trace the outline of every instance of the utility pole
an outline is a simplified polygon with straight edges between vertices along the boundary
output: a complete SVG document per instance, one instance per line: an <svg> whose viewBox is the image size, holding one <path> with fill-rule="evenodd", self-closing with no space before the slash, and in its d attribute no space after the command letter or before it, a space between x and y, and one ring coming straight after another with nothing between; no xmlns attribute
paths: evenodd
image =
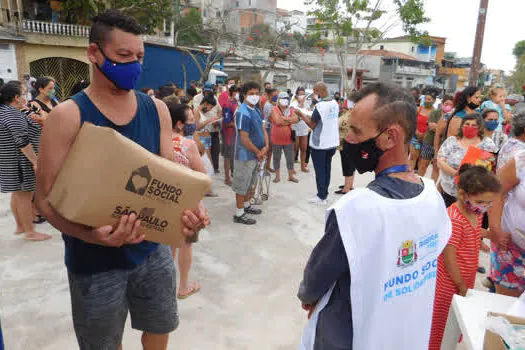
<svg viewBox="0 0 525 350"><path fill-rule="evenodd" d="M478 20L475 41L474 49L471 68L469 82L471 86L477 86L481 61L481 57L483 42L486 20L488 5L489 0L480 0L480 6L478 16Z"/></svg>

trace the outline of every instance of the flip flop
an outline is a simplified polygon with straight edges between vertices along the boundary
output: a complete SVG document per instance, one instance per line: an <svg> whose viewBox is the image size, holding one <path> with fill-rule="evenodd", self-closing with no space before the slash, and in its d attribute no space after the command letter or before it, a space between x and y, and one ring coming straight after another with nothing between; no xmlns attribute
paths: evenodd
<svg viewBox="0 0 525 350"><path fill-rule="evenodd" d="M52 236L47 234L42 234L40 233L32 237L28 237L26 236L25 235L24 240L32 242L44 241L48 240L52 238Z"/></svg>
<svg viewBox="0 0 525 350"><path fill-rule="evenodd" d="M184 295L178 294L177 297L178 299L183 300L199 292L200 291L200 287L199 283L196 282L191 284L191 289L189 293Z"/></svg>
<svg viewBox="0 0 525 350"><path fill-rule="evenodd" d="M289 182L298 183L299 183L299 180L295 178L290 178L292 179L288 179Z"/></svg>
<svg viewBox="0 0 525 350"><path fill-rule="evenodd" d="M280 179L275 179L274 178L273 183L279 183L280 181Z"/></svg>

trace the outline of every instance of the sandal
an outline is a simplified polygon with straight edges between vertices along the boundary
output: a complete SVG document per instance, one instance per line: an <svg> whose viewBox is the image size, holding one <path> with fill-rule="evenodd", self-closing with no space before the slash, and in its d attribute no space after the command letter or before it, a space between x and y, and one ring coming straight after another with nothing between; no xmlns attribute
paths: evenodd
<svg viewBox="0 0 525 350"><path fill-rule="evenodd" d="M273 183L279 183L280 182L280 178L275 178L273 181Z"/></svg>
<svg viewBox="0 0 525 350"><path fill-rule="evenodd" d="M289 178L288 181L291 182L295 183L299 183L299 180L297 178L291 177L293 178Z"/></svg>
<svg viewBox="0 0 525 350"><path fill-rule="evenodd" d="M39 215L37 215L35 220L33 220L33 223L36 224L41 224L46 222L46 220L43 216Z"/></svg>
<svg viewBox="0 0 525 350"><path fill-rule="evenodd" d="M181 300L185 299L199 292L200 290L200 284L196 282L189 284L190 290L190 292L184 295L180 294L177 295L177 298Z"/></svg>

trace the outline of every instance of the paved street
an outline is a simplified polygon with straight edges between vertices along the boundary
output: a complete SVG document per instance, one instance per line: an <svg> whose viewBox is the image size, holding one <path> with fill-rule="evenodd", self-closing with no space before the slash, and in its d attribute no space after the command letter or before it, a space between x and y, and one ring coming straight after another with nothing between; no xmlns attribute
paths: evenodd
<svg viewBox="0 0 525 350"><path fill-rule="evenodd" d="M232 224L234 198L230 188L222 184L222 176L216 177L214 187L220 198L206 200L212 219L212 225L201 236L200 243L195 245L192 277L201 282L201 293L179 303L181 325L171 338L169 349L295 349L307 318L296 297L297 288L302 276L302 271L311 250L323 233L324 209L310 205L306 201L316 193L313 170L310 174L299 174L300 184L283 182L272 186L270 200L263 205L264 213L255 227ZM63 263L64 250L61 236L47 224L40 226L41 230L54 234L51 241L40 243L29 243L13 234L15 226L9 210L9 196L0 195L0 314L7 350L56 350L77 348L72 326L66 269ZM127 350L141 350L139 333L130 329L128 318L123 347ZM332 193L342 182L339 155L335 157L333 169ZM365 186L373 176L357 176L357 186ZM482 253L483 264L488 268L487 255ZM337 198L331 195L330 202Z"/></svg>

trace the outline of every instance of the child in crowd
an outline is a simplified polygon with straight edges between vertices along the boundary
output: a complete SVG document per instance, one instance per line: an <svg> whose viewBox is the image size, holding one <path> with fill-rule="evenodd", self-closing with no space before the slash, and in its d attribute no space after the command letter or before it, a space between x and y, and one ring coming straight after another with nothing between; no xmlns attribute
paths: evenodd
<svg viewBox="0 0 525 350"><path fill-rule="evenodd" d="M448 213L452 223L452 235L442 254L438 257L438 266L435 298L429 349L440 349L452 299L454 294L465 296L468 289L474 288L482 234L482 217L491 205L501 188L499 181L493 173L483 167L465 164L459 169L458 194L458 200L448 208Z"/></svg>
<svg viewBox="0 0 525 350"><path fill-rule="evenodd" d="M184 135L190 133L189 129L194 130L194 121L192 112L190 107L184 104L169 103L167 104L172 120L172 136L175 162L196 171L201 172L206 174L206 170L197 145L195 141ZM183 299L200 291L200 285L196 282L189 282L189 272L192 262L192 242L185 242L179 249L179 255L178 260L179 264L180 282L177 295L179 299ZM176 256L176 248L172 248L174 259Z"/></svg>
<svg viewBox="0 0 525 350"><path fill-rule="evenodd" d="M484 102L481 106L481 111L490 110L495 110L498 112L499 120L499 124L496 130L501 131L504 124L510 122L511 113L510 112L511 109L510 106L505 104L506 92L504 88L500 87L495 87L490 89L489 96L490 100Z"/></svg>

